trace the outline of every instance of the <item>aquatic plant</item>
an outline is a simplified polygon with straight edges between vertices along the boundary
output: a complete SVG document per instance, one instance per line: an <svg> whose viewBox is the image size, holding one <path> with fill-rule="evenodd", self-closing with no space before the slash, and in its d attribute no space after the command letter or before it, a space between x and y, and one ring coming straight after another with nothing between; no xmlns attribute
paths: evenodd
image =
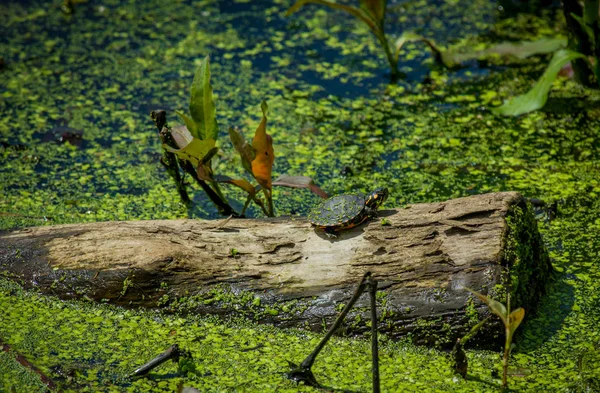
<svg viewBox="0 0 600 393"><path fill-rule="evenodd" d="M508 389L508 381L507 381L509 357L512 344L512 340L514 333L524 318L525 312L524 308L518 308L511 312L510 307L510 294L507 294L507 306L501 303L469 288L464 288L472 293L487 305L491 312L499 316L503 323L505 328L505 341L503 358L502 362L503 368L502 385L504 389ZM482 322L474 327L468 335L469 336L481 326ZM463 372L466 374L466 365ZM459 344L459 350L460 348L460 341ZM462 370L456 370L460 372Z"/></svg>
<svg viewBox="0 0 600 393"><path fill-rule="evenodd" d="M600 2L596 0L585 0L583 9L578 1L564 1L564 8L569 34L568 49L562 49L555 52L545 72L532 89L526 93L512 98L499 107L494 109L496 113L508 116L515 116L533 111L542 108L545 104L550 90L562 67L571 62L575 78L580 84L590 87L594 86L593 78L596 85L600 88Z"/></svg>
<svg viewBox="0 0 600 393"><path fill-rule="evenodd" d="M387 0L359 0L359 7L340 4L330 0L299 0L290 7L286 14L288 16L299 10L303 6L310 3L324 5L331 8L345 11L359 19L368 26L379 42L385 53L387 59L390 65L392 76L397 76L398 72L397 67L398 58L397 53L393 54L391 48L390 44L386 35L384 26Z"/></svg>
<svg viewBox="0 0 600 393"><path fill-rule="evenodd" d="M566 39L561 37L521 43L502 43L483 50L473 50L462 53L452 49L442 49L432 40L423 36L410 31L402 33L392 45L385 31L385 12L388 0L359 0L359 7L345 5L329 0L299 0L286 12L288 16L294 13L307 4L320 4L335 9L345 11L359 19L369 27L379 42L384 51L390 67L392 79L399 77L398 64L400 51L407 42L424 42L432 53L436 62L449 69L457 67L467 60L478 59L496 55L506 56L506 55L524 58L533 54L550 53L561 48L566 45Z"/></svg>
<svg viewBox="0 0 600 393"><path fill-rule="evenodd" d="M187 173L197 182L223 215L243 216L250 202L254 201L262 210L266 216L274 217L272 194L273 185L295 188L306 188L326 199L326 195L309 177L282 175L278 180L272 181L272 170L275 158L272 138L266 131L268 107L266 101L262 100L261 107L263 116L251 143L247 142L240 131L230 126L229 132L231 142L240 155L243 168L257 181L258 185L254 186L246 178L235 179L222 175L216 175L213 170L212 161L220 149L216 146L219 130L210 81L210 65L208 55L201 63L196 71L191 87L191 94L189 108L189 115L180 111L176 111L185 125L171 128L167 124L165 111L153 111L151 115L158 129L164 151L161 161L174 181L182 201L188 206L191 202L186 190L184 181L180 172ZM231 206L220 189L219 183L226 183L234 185L246 191L248 196L241 213L237 213ZM256 195L260 190L263 194L266 202Z"/></svg>
<svg viewBox="0 0 600 393"><path fill-rule="evenodd" d="M445 65L443 52L437 47L433 41L419 35L409 32L404 34L392 45L385 32L385 17L387 4L387 0L359 0L359 7L341 4L335 2L330 0L298 0L287 11L286 16L293 14L305 5L310 3L323 5L336 10L342 10L354 16L367 25L379 42L385 54L387 60L390 66L391 75L393 80L399 76L398 65L399 54L403 45L408 42L421 41L427 44L433 52L436 59Z"/></svg>

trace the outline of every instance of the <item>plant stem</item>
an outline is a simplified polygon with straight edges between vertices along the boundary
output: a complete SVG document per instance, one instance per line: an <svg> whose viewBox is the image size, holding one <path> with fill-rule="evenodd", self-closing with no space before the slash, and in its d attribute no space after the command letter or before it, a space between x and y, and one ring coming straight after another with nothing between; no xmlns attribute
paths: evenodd
<svg viewBox="0 0 600 393"><path fill-rule="evenodd" d="M375 33L381 45L384 49L387 59L390 65L392 79L395 79L399 74L397 67L398 59L394 57L390 49L389 43L385 34L383 31L378 31L380 32Z"/></svg>
<svg viewBox="0 0 600 393"><path fill-rule="evenodd" d="M508 319L505 325L505 344L503 360L503 372L502 383L503 389L507 389L508 385L507 379L508 367L508 361L511 344L512 338L512 333L510 330L510 312L511 314L510 305L510 286L507 289L507 296L506 315Z"/></svg>
<svg viewBox="0 0 600 393"><path fill-rule="evenodd" d="M175 181L181 199L187 205L191 202L188 196L178 170L176 163L196 181L202 188L206 194L216 206L221 214L228 216L239 217L239 215L229 204L223 196L215 182L214 181L215 191L204 181L199 178L197 172L189 161L178 159L174 154L169 152L163 148L164 153L163 156L164 160L160 162L167 167L168 172ZM159 136L162 143L174 148L178 148L171 135L171 131L167 124L166 113L164 110L151 111L151 117L159 131Z"/></svg>
<svg viewBox="0 0 600 393"><path fill-rule="evenodd" d="M584 4L583 17L584 22L589 25L592 30L594 37L596 37L595 42L595 48L593 48L593 55L595 59L595 63L593 66L593 71L599 88L600 86L600 14L600 0L586 0Z"/></svg>
<svg viewBox="0 0 600 393"><path fill-rule="evenodd" d="M587 35L577 21L573 18L571 14L582 16L583 10L581 6L577 0L563 0L563 11L565 16L569 38L568 48L585 55L592 55L591 44ZM575 74L575 80L582 85L589 87L594 86L591 82L592 71L585 59L577 59L572 62L573 70Z"/></svg>
<svg viewBox="0 0 600 393"><path fill-rule="evenodd" d="M266 208L262 200L255 195L252 198L257 205L261 208L264 214L268 217L269 217L269 213Z"/></svg>
<svg viewBox="0 0 600 393"><path fill-rule="evenodd" d="M265 188L263 188L263 192L267 201L268 205L268 217L274 217L274 210L272 198L272 191Z"/></svg>
<svg viewBox="0 0 600 393"><path fill-rule="evenodd" d="M221 200L227 203L229 203L228 202L221 190L219 186L217 181L211 181L211 183L212 187Z"/></svg>
<svg viewBox="0 0 600 393"><path fill-rule="evenodd" d="M219 196L208 184L208 183L200 179L198 175L190 162L183 160L179 159L180 166L198 183L209 198L216 206L219 211L222 215L227 216L231 215L236 218L240 215L229 205L227 201L222 200Z"/></svg>
<svg viewBox="0 0 600 393"><path fill-rule="evenodd" d="M507 389L508 385L507 379L508 365L508 360L510 348L510 335L509 330L510 329L506 328L506 337L504 353L503 360L503 372L502 383L503 389Z"/></svg>
<svg viewBox="0 0 600 393"><path fill-rule="evenodd" d="M585 0L584 5L584 10L583 19L586 24L592 25L598 21L599 16L600 0Z"/></svg>

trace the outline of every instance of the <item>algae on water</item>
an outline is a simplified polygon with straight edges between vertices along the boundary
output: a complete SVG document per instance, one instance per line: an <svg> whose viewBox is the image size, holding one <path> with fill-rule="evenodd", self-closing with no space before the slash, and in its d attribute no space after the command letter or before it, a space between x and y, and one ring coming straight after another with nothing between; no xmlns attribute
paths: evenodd
<svg viewBox="0 0 600 393"><path fill-rule="evenodd" d="M290 2L159 1L125 2L111 0L78 4L70 17L48 2L8 2L1 10L0 44L4 65L0 72L0 228L4 230L28 226L95 221L218 217L216 210L197 190L190 194L195 207L187 211L158 161L161 148L148 115L154 109L174 110L187 107L189 81L202 58L211 55L222 142L230 125L251 131L261 119L253 106L262 99L268 100L270 130L278 152L273 174L291 173L309 176L330 194L371 190L383 184L391 190L389 207L495 191L514 190L557 206L555 217L537 222L555 271L536 314L518 329L511 358L518 374L509 377L511 387L519 391L600 391L600 271L600 116L598 91L582 88L570 80L558 78L543 110L512 118L499 118L485 109L529 89L548 63L547 56L536 56L507 64L502 58L470 63L456 72L436 69L430 53L422 44L406 43L399 71L406 76L390 86L384 58L366 28L337 14L312 10L291 22L282 15ZM24 291L3 279L0 292L0 338L69 391L174 391L181 381L202 391L307 391L282 378L288 362L303 358L320 337L303 331L279 331L247 322L229 324L208 319L137 312L79 302L60 302ZM537 40L563 28L562 11L546 6L533 13L499 10L496 3L480 0L466 3L421 1L390 3L386 32L395 36L419 26L442 46L486 47L498 41ZM447 354L381 338L381 374L383 391L456 392L497 391L500 353L467 349L471 380L455 377ZM339 389L370 390L369 342L339 338L321 354L314 371L321 382ZM172 342L192 351L197 373L180 375L172 363L157 369L152 377L126 382L125 374L162 351ZM42 390L39 379L16 363L11 352L0 354L0 390L15 386L16 392ZM305 215L319 198L308 191L273 190L278 215ZM242 175L235 154L227 148L220 157L219 171L235 179ZM515 258L528 258L527 250L515 249ZM260 210L250 207L248 214L261 217ZM235 199L243 200L243 193L232 190Z"/></svg>

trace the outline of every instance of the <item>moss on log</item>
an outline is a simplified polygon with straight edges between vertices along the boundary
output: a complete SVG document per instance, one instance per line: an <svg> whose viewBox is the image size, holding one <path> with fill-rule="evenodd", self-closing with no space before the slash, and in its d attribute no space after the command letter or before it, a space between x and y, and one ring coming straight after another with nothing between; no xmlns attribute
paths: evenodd
<svg viewBox="0 0 600 393"><path fill-rule="evenodd" d="M513 191L465 197L438 203L416 204L402 209L379 212L390 224L382 226L379 219L342 233L337 239L330 239L302 219L282 218L278 219L192 220L109 222L39 227L0 233L0 272L20 281L24 286L63 298L83 298L126 306L161 307L167 310L231 316L239 315L283 327L307 327L316 331L331 323L366 271L371 271L379 282L378 311L380 330L393 338L409 336L417 343L442 345L452 343L488 312L485 307L473 301L463 287L467 286L503 300L509 288L513 306L523 306L531 315L542 296L552 269L532 213L523 197ZM343 329L346 334L359 334L368 331L368 298L364 294Z"/></svg>

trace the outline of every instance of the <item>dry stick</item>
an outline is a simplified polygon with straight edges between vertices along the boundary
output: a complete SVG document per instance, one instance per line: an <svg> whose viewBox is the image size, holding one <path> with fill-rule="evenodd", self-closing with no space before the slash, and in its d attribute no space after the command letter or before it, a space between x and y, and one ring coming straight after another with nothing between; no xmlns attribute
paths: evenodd
<svg viewBox="0 0 600 393"><path fill-rule="evenodd" d="M316 347L299 366L294 365L293 363L289 362L292 367L291 371L286 374L288 378L297 382L303 381L307 384L318 388L320 385L316 380L311 370L316 358L334 333L341 325L350 310L365 290L367 286L371 289L369 291L371 298L371 309L372 335L373 339L372 344L372 351L373 361L372 365L373 379L373 393L380 393L378 357L377 330L376 300L377 282L371 279L371 271L364 274L355 292L323 339L319 343Z"/></svg>
<svg viewBox="0 0 600 393"><path fill-rule="evenodd" d="M340 326L348 313L365 289L367 285L367 279L372 275L368 271L363 277L353 296L339 315L334 324L329 330L325 336L313 351L301 364L299 368L306 369L310 369L314 363L317 356L324 347L334 333Z"/></svg>
<svg viewBox="0 0 600 393"><path fill-rule="evenodd" d="M161 164L166 168L167 172L174 181L181 200L187 207L192 202L188 195L182 178L179 171L179 168L175 154L163 149L163 155L160 160ZM159 136L163 144L173 144L167 142L172 139L171 137L168 128L165 128L166 122L166 112L163 110L158 110L156 111L152 111L150 115L156 126L159 131Z"/></svg>
<svg viewBox="0 0 600 393"><path fill-rule="evenodd" d="M372 375L373 393L380 393L379 363L378 344L377 314L376 307L376 295L378 282L371 277L368 278L371 312L371 322L372 348Z"/></svg>
<svg viewBox="0 0 600 393"><path fill-rule="evenodd" d="M4 343L0 339L0 344L4 352L11 353L11 352L15 354L15 360L24 367L34 372L39 376L41 381L51 390L55 390L57 387L53 380L47 376L39 369L25 358L24 356L13 350L11 348L9 345Z"/></svg>
<svg viewBox="0 0 600 393"><path fill-rule="evenodd" d="M212 188L204 181L200 179L196 171L193 167L191 163L187 161L179 160L180 166L201 186L203 190L211 200L216 206L221 214L226 216L233 215L234 219L240 216L229 204L224 202Z"/></svg>
<svg viewBox="0 0 600 393"><path fill-rule="evenodd" d="M133 372L130 376L142 376L146 374L163 363L170 359L177 360L181 354L181 352L177 344L174 344L165 351L156 357L140 367Z"/></svg>
<svg viewBox="0 0 600 393"><path fill-rule="evenodd" d="M190 203L187 193L183 187L183 183L177 168L172 166L174 162L179 162L179 166L193 178L202 188L206 194L217 207L220 213L226 216L233 215L233 217L240 217L228 203L227 203L204 181L199 178L194 167L189 162L177 158L174 154L163 149L165 158L167 158L167 162L161 162L166 166L169 173L175 181L180 196L186 205ZM163 110L151 111L151 117L159 131L159 135L163 144L168 145L173 148L180 149L173 140L169 129L166 125L166 112Z"/></svg>

